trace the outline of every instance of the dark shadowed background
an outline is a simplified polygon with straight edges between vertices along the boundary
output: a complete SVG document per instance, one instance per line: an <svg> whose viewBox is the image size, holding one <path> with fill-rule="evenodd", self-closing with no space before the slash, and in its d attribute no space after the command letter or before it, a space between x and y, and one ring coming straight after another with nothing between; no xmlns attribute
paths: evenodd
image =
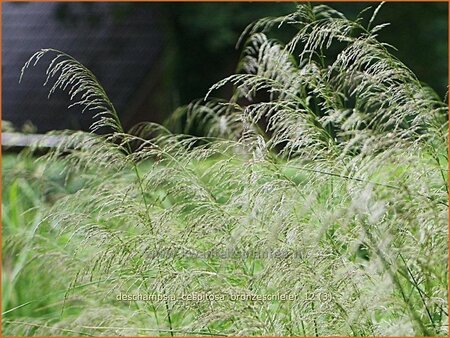
<svg viewBox="0 0 450 338"><path fill-rule="evenodd" d="M81 116L78 107L67 110L68 102L67 94L59 92L47 100L48 88L42 88L46 62L26 73L22 83L18 83L21 67L34 52L42 48L54 48L69 53L92 70L105 88L127 128L139 121L163 122L177 107L203 96L213 83L234 72L239 58L239 51L234 48L241 31L251 22L261 17L287 14L295 9L295 3L4 3L2 17L3 41L3 96L2 119L13 123L14 127L19 130L31 122L39 133L54 129L87 129L90 123L90 116ZM413 70L419 78L430 85L444 98L447 88L447 3L386 3L379 13L377 23L388 22L392 23L381 32L380 39L396 47L395 54ZM353 19L366 7L378 5L373 3L331 3L330 5Z"/></svg>

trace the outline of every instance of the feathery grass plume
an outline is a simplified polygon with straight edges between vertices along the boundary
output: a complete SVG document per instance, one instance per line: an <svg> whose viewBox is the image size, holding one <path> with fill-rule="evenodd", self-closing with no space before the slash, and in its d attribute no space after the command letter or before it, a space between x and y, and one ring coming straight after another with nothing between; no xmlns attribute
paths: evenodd
<svg viewBox="0 0 450 338"><path fill-rule="evenodd" d="M243 36L243 55L237 73L213 85L207 97L217 88L231 83L236 89L230 101L212 99L205 102L196 102L177 111L169 126L175 126L179 115L187 121L180 135L154 123L142 123L125 133L109 99L93 75L69 55L46 49L34 55L24 68L39 60L48 50L57 53L49 68L47 81L57 78L51 90L66 88L87 110L99 106L103 112L93 128L111 127L108 135L74 133L47 159L52 163L64 163L69 178L77 176L83 184L75 191L65 193L46 209L32 242L37 255L33 263L70 276L67 287L59 290L60 302L46 318L16 318L14 308L4 312L3 329L7 334L196 335L447 335L447 105L390 52L390 47L377 40L377 33L384 25L373 26L378 7L367 24L363 19L352 21L328 6L300 5L296 12L280 18L263 19L248 27ZM290 41L282 42L270 38L270 32L281 25L292 25L297 31ZM119 301L117 295L160 295L163 299ZM219 297L194 300L183 297L194 293ZM295 300L266 299L275 295L291 295ZM191 128L207 131L201 136L188 135Z"/></svg>
<svg viewBox="0 0 450 338"><path fill-rule="evenodd" d="M89 111L93 111L96 113L93 117L95 121L91 126L91 130L95 132L101 128L107 127L116 132L122 131L121 125L113 104L109 99L104 89L91 71L81 64L71 56L63 52L50 48L37 51L25 64L22 68L19 81L23 78L25 70L31 66L36 66L39 61L47 55L55 55L49 64L46 73L46 79L43 85L46 85L56 77L49 91L49 98L57 90L67 90L71 100L75 101L68 107L83 106L82 112Z"/></svg>

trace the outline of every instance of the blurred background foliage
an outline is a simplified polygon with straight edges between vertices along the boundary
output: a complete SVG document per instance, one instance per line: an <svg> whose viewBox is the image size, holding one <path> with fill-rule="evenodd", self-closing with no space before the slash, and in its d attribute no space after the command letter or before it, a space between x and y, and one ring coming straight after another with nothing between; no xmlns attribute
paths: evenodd
<svg viewBox="0 0 450 338"><path fill-rule="evenodd" d="M193 99L203 96L211 84L232 73L236 67L240 51L235 48L236 42L244 28L252 21L265 16L276 16L288 13L295 7L294 3L185 3L167 7L168 26L172 33L170 47L174 56L172 72L168 73L176 90L179 94L179 104L187 104ZM394 54L416 73L418 78L430 85L443 97L447 90L447 3L420 3L388 3L383 6L378 15L377 23L387 22L391 24L380 32L380 40L397 48ZM350 18L356 18L360 12L369 6L376 7L377 3L333 3L332 7L344 13ZM365 16L370 18L370 10Z"/></svg>

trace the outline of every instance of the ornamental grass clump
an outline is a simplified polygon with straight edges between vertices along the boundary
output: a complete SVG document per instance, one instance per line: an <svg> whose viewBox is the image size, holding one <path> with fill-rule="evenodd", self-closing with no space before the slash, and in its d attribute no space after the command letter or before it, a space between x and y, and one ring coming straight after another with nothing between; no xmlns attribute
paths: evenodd
<svg viewBox="0 0 450 338"><path fill-rule="evenodd" d="M67 177L79 177L83 183L77 191L66 194L48 207L33 242L36 253L33 263L71 278L54 313L46 318L14 318L14 310L4 314L3 327L5 334L176 335L202 334L207 335L447 335L447 205L447 104L391 53L391 47L377 40L377 34L385 25L375 25L376 9L370 19L353 21L328 6L299 5L296 12L283 17L259 20L248 27L241 37L242 57L236 73L212 86L205 99L181 108L175 114L186 118L186 132L192 126L204 130L203 136L171 132L170 127L145 122L125 131L110 99L94 75L69 55L49 48L32 55L22 71L51 56L45 83L51 84L50 94L59 89L67 90L75 104L94 113L92 131L104 130L102 134L66 131L66 140L39 161L64 163ZM296 33L286 43L272 38L272 31L290 26ZM230 100L211 98L216 89L230 84L234 90ZM211 295L207 300L197 301L185 297L194 294ZM143 302L142 294L160 296ZM281 300L280 295L293 295L294 300ZM118 295L129 295L130 301L118 300ZM58 240L49 244L48 236Z"/></svg>

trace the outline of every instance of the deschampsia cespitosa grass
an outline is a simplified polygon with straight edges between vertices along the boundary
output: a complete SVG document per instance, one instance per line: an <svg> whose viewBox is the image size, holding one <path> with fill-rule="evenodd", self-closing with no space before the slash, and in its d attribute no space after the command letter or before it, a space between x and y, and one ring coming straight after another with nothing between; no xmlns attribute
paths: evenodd
<svg viewBox="0 0 450 338"><path fill-rule="evenodd" d="M14 308L3 313L4 334L177 335L447 335L447 206L447 104L391 53L391 47L377 40L377 34L385 25L375 25L376 8L371 18L351 20L328 6L306 4L284 17L263 19L250 25L241 36L242 57L236 73L212 86L205 99L180 108L166 126L145 122L125 131L110 99L94 75L72 57L54 49L44 49L34 54L21 71L49 58L46 82L51 85L50 94L59 89L68 91L74 104L94 113L92 131L107 130L102 134L65 131L66 139L55 150L35 161L50 168L55 162L63 163L62 175L79 178L82 186L47 205L37 228L29 239L35 253L30 262L38 272L65 277L51 279L60 301L52 314L41 318L16 318ZM295 300L236 300L236 295L275 295L295 295ZM271 38L272 31L289 27L297 32L285 43ZM232 86L234 95L228 100L210 97L221 86ZM224 296L218 300L191 301L181 296L195 293ZM159 295L162 299L119 301L117 295ZM171 129L180 115L187 121L180 133L174 133ZM193 126L204 131L201 137L188 133ZM19 245L21 239L11 235L6 240Z"/></svg>

